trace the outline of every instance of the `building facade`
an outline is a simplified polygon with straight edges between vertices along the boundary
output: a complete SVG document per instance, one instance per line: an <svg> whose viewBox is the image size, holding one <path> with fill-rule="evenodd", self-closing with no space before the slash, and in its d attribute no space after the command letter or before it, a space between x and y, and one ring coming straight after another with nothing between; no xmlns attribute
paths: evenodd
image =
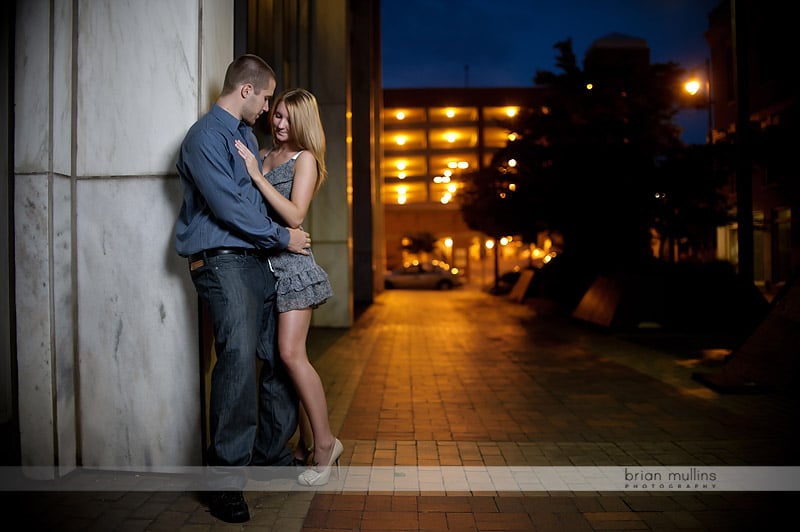
<svg viewBox="0 0 800 532"><path fill-rule="evenodd" d="M792 157L798 124L797 115L798 89L792 78L792 70L780 58L780 51L793 48L793 27L779 3L773 0L760 1L757 9L751 2L724 0L709 14L709 25L706 37L710 52L709 106L713 118L711 137L713 143L733 143L737 156L736 171L723 191L736 206L737 221L717 230L717 257L737 264L751 275L756 284L767 289L787 283L800 269L800 224L797 220L800 197L800 176L796 159Z"/></svg>
<svg viewBox="0 0 800 532"><path fill-rule="evenodd" d="M507 144L511 131L509 124L521 109L535 107L539 89L532 88L463 88L387 89L383 90L383 156L380 176L384 209L386 269L392 269L403 264L406 258L417 255L409 249L409 241L430 239L433 245L432 258L442 260L460 269L472 281L491 276L484 263L487 255L485 236L467 227L461 216L458 198L464 175L478 171L489 166L496 151ZM516 255L511 246L508 254Z"/></svg>

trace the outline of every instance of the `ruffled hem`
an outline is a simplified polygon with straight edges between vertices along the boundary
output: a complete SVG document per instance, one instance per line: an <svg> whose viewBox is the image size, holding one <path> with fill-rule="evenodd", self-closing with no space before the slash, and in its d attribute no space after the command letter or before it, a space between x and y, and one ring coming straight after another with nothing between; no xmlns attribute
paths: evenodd
<svg viewBox="0 0 800 532"><path fill-rule="evenodd" d="M279 312L307 308L314 308L320 305L333 296L333 291L326 273L320 266L312 269L292 274L285 277L278 278L276 287L277 291L277 306Z"/></svg>

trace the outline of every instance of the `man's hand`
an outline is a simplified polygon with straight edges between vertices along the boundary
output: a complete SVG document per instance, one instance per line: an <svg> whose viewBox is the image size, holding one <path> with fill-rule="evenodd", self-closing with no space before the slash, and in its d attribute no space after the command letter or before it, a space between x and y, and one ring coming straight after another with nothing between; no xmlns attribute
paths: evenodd
<svg viewBox="0 0 800 532"><path fill-rule="evenodd" d="M303 255L309 255L308 250L311 245L311 241L310 234L305 231L301 228L287 228L290 234L290 240L286 250Z"/></svg>

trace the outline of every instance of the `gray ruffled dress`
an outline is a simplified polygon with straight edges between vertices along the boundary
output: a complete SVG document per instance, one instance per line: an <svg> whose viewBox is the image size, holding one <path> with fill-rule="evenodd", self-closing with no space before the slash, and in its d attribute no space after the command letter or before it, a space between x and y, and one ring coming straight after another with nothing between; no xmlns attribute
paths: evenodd
<svg viewBox="0 0 800 532"><path fill-rule="evenodd" d="M277 308L279 312L308 308L315 308L322 304L334 295L327 273L318 265L309 248L309 255L303 255L285 251L273 256L269 259L277 281ZM284 196L290 199L293 183L295 159L302 153L298 152L289 160L266 173L265 178Z"/></svg>

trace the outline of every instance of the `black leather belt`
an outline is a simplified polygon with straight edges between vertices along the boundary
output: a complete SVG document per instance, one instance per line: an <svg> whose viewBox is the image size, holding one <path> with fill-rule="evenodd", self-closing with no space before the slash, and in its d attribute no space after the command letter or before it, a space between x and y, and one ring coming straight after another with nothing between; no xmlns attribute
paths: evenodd
<svg viewBox="0 0 800 532"><path fill-rule="evenodd" d="M254 248L242 248L232 247L230 248L215 248L196 253L188 257L188 262L192 264L198 261L207 259L208 258L222 255L231 254L246 256L264 257L264 252Z"/></svg>

